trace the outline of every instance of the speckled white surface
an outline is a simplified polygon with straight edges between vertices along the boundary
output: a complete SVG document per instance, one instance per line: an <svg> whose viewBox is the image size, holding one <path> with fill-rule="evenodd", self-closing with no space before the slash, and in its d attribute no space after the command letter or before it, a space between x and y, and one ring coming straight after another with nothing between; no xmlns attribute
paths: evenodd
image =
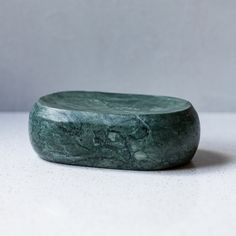
<svg viewBox="0 0 236 236"><path fill-rule="evenodd" d="M97 235L101 236L112 235L189 235L236 235L236 114L200 114L202 130L201 141L199 150L191 164L180 169L152 172L125 171L89 168L63 165L50 163L39 159L32 149L28 139L28 132L27 125L28 113L0 113L0 235L16 235L31 236L48 235L52 236L83 235Z"/></svg>

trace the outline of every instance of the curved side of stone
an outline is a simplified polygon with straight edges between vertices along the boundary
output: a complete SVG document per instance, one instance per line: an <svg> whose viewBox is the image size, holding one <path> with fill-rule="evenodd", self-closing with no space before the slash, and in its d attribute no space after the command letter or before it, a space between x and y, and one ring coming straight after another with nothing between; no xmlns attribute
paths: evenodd
<svg viewBox="0 0 236 236"><path fill-rule="evenodd" d="M192 106L184 111L162 114L132 115L134 114L123 115L119 115L89 112L61 110L44 106L36 102L29 116L29 134L32 145L41 158L49 161L54 162L84 166L121 169L144 170L154 170L170 168L188 163L193 157L198 147L200 136L200 125L198 115Z"/></svg>

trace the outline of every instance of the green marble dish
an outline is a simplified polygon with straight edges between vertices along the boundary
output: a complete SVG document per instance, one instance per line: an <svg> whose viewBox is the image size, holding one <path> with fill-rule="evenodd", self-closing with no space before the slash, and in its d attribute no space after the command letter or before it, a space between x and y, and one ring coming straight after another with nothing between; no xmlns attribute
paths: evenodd
<svg viewBox="0 0 236 236"><path fill-rule="evenodd" d="M29 117L29 133L31 142L35 150L41 158L53 162L83 166L139 170L155 170L169 168L185 164L189 162L193 157L198 147L200 135L200 127L198 115L190 102L182 99L170 97L128 94L76 91L71 91L67 92L60 92L41 97L34 105Z"/></svg>

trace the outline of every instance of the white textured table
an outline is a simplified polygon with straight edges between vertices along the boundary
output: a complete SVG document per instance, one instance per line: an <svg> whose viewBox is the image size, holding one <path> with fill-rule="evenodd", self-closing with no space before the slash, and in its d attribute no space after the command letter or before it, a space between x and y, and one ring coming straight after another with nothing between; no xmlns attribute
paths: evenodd
<svg viewBox="0 0 236 236"><path fill-rule="evenodd" d="M202 235L236 235L236 114L200 114L202 134L199 150L191 164L180 169L152 172L125 171L89 168L63 165L50 163L39 159L32 149L28 139L28 131L27 127L28 113L0 113L0 235L8 236L15 235L31 236L46 235L54 236L83 235L109 236L124 235Z"/></svg>

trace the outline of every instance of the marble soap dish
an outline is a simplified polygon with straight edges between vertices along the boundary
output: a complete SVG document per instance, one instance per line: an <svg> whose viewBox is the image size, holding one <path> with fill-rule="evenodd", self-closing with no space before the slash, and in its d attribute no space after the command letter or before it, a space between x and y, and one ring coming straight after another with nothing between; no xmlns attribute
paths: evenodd
<svg viewBox="0 0 236 236"><path fill-rule="evenodd" d="M188 163L193 157L198 147L200 135L200 127L198 115L190 102L179 98L160 96L95 92L75 91L53 93L42 97L34 104L29 117L29 133L31 142L35 150L41 158L53 162L83 166L138 170L155 170L169 168Z"/></svg>

